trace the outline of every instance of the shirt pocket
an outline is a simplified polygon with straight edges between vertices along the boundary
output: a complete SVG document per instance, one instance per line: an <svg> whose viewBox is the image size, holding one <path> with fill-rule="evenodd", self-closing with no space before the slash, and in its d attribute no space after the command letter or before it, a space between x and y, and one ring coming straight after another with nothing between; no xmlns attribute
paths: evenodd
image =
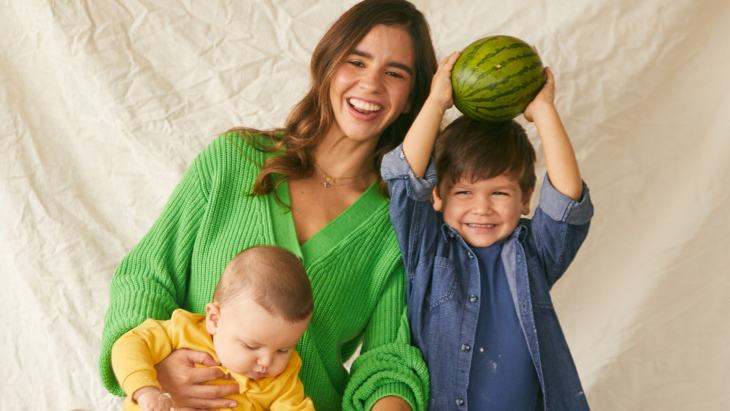
<svg viewBox="0 0 730 411"><path fill-rule="evenodd" d="M452 263L449 259L437 256L434 260L434 264L430 297L430 307L433 308L437 307L453 299L456 286L455 276L456 278L456 271Z"/></svg>
<svg viewBox="0 0 730 411"><path fill-rule="evenodd" d="M541 264L538 256L532 256L527 262L528 273L530 282L530 291L533 308L540 309L554 310L553 305L549 291L550 287L548 286L545 271Z"/></svg>

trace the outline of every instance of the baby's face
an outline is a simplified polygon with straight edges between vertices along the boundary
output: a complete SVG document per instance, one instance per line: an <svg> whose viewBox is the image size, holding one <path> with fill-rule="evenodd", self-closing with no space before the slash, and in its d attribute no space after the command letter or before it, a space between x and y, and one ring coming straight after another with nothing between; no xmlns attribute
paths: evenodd
<svg viewBox="0 0 730 411"><path fill-rule="evenodd" d="M296 345L308 326L309 319L294 323L273 316L248 296L244 294L234 301L221 308L214 304L207 304L206 309L207 314L206 323L208 332L213 336L214 347L221 364L233 372L245 375L254 380L262 378L275 377L285 370Z"/></svg>
<svg viewBox="0 0 730 411"><path fill-rule="evenodd" d="M516 228L522 215L530 212L530 202L534 189L527 193L523 193L517 180L506 174L497 177L475 181L463 179L453 184L448 176L440 186L440 196L438 191L434 190L433 203L435 209L442 212L444 222L457 231L468 244L475 247L488 247L510 235Z"/></svg>

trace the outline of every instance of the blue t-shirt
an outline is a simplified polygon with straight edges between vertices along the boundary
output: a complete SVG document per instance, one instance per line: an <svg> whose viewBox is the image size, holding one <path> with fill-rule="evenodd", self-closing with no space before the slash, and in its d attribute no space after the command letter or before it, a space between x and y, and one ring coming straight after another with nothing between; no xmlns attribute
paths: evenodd
<svg viewBox="0 0 730 411"><path fill-rule="evenodd" d="M505 239L488 247L471 247L477 257L480 271L481 289L479 314L474 343L467 392L469 410L508 411L534 411L537 401L540 385L516 312L503 264L500 255Z"/></svg>

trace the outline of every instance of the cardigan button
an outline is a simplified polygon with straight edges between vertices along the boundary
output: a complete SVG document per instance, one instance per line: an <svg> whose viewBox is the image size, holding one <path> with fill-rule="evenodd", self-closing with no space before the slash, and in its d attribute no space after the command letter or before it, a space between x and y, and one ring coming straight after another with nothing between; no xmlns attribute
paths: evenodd
<svg viewBox="0 0 730 411"><path fill-rule="evenodd" d="M468 255L469 258L472 259L474 258L474 254L471 252L469 252Z"/></svg>
<svg viewBox="0 0 730 411"><path fill-rule="evenodd" d="M455 400L457 406L461 406L464 405L464 400L460 398L457 398L456 401Z"/></svg>
<svg viewBox="0 0 730 411"><path fill-rule="evenodd" d="M472 294L471 296L470 294L468 298L470 303L471 301L472 303L477 301L478 299L478 297L476 295Z"/></svg>
<svg viewBox="0 0 730 411"><path fill-rule="evenodd" d="M468 352L470 349L471 348L470 345L466 344L462 344L461 346L461 350L465 352Z"/></svg>

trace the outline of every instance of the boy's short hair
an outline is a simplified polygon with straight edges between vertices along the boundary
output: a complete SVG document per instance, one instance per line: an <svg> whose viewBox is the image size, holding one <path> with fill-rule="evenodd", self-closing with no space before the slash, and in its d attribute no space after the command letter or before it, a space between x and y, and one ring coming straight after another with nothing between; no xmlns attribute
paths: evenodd
<svg viewBox="0 0 730 411"><path fill-rule="evenodd" d="M282 247L274 246L256 246L242 251L235 256L226 267L215 290L212 301L222 307L238 298L243 298L243 291L247 292L259 305L272 315L293 323L308 319L313 311L313 297L310 281L303 266L298 257Z"/></svg>
<svg viewBox="0 0 730 411"><path fill-rule="evenodd" d="M464 115L455 120L440 133L435 144L435 161L439 182L448 176L454 184L463 178L473 181L488 179L507 173L517 179L524 196L536 184L535 168L536 155L523 127L514 120L496 123L474 121Z"/></svg>

